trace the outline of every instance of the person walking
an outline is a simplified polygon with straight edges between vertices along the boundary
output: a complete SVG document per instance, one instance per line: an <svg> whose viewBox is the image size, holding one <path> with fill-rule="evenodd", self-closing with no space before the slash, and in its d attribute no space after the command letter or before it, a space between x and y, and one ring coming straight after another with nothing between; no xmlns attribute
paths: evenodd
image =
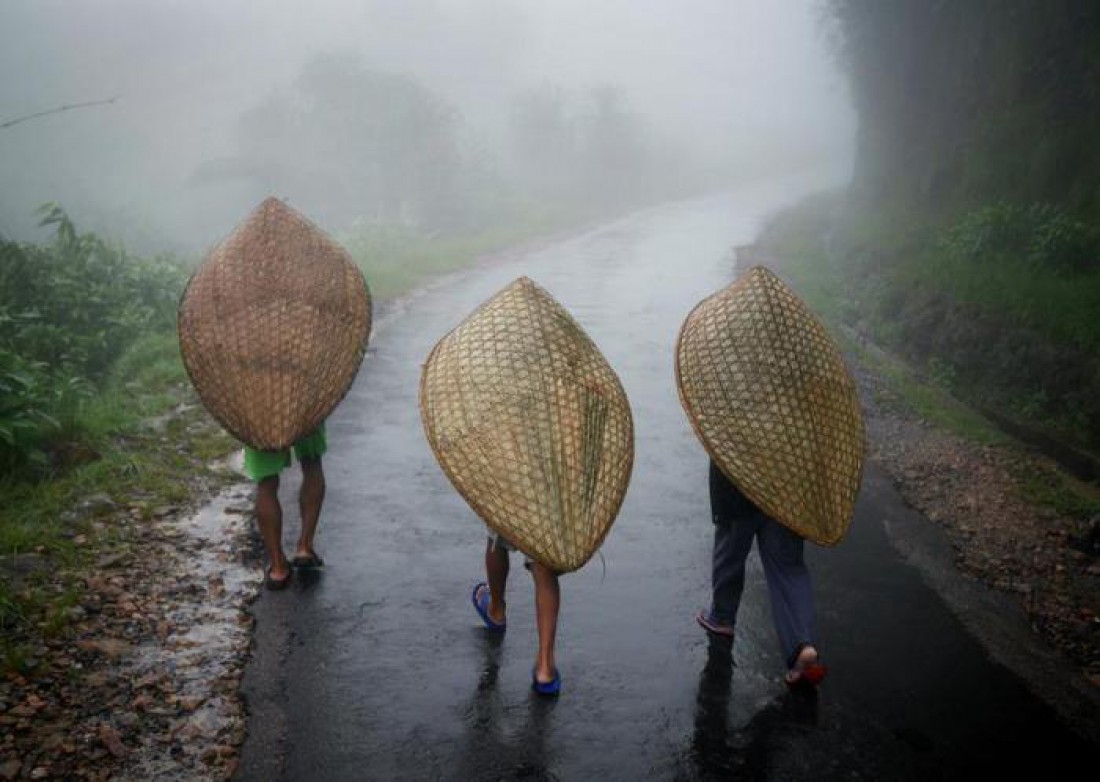
<svg viewBox="0 0 1100 782"><path fill-rule="evenodd" d="M620 510L633 466L633 418L622 384L595 344L561 304L529 278L518 277L489 299L434 345L421 373L420 408L426 437L445 475L490 530L484 553L485 580L475 584L470 598L485 627L494 634L507 630L506 590L512 550L522 551L534 582L538 647L530 683L538 695L558 696L563 685L554 654L560 605L560 577L581 568L599 549Z"/></svg>
<svg viewBox="0 0 1100 782"><path fill-rule="evenodd" d="M323 422L315 431L297 441L292 448L301 468L302 479L299 495L301 526L293 557L288 560L283 548L283 513L278 494L281 472L291 464L291 448L280 451L261 451L245 446L244 472L257 484L255 514L269 563L265 576L265 587L270 590L281 590L288 586L292 577L292 567L302 569L316 569L323 566L323 560L316 553L314 543L326 490L322 459L327 449L326 431Z"/></svg>
<svg viewBox="0 0 1100 782"><path fill-rule="evenodd" d="M790 687L817 686L827 675L816 643L812 582L804 560L804 540L831 547L842 540L849 529L862 476L864 429L855 382L828 330L780 278L763 266L749 269L730 285L700 302L683 322L676 349L677 385L686 414L710 457L709 485L714 538L711 568L712 592L710 606L694 618L710 635L733 638L745 580L746 558L756 541L769 592L773 620L786 667L785 680Z"/></svg>
<svg viewBox="0 0 1100 782"><path fill-rule="evenodd" d="M290 583L292 567L314 569L324 565L313 546L326 490L322 459L327 447L324 421L346 395L365 357L372 324L371 296L365 279L347 251L296 210L277 198L268 197L210 253L189 280L179 305L177 324L181 356L194 388L212 417L245 446L244 471L257 485L255 513L268 560L264 583L269 590L282 590ZM282 542L283 513L278 494L281 472L291 464L292 450L302 468L300 496L301 529L293 557L288 560Z"/></svg>
<svg viewBox="0 0 1100 782"><path fill-rule="evenodd" d="M698 611L695 619L708 633L733 638L735 631L736 619L744 587L747 556L756 540L768 588L774 624L788 669L785 679L788 685L817 685L824 679L827 669L820 661L815 641L813 596L811 578L803 558L803 538L766 515L754 504L726 477L712 460L708 471L712 517L715 526L712 565L712 599L709 609Z"/></svg>
<svg viewBox="0 0 1100 782"><path fill-rule="evenodd" d="M555 663L555 647L560 600L560 590L558 574L542 563L526 558L524 567L532 574L535 590L536 622L538 637L538 650L532 673L532 689L540 695L558 696L561 689L561 677ZM505 632L507 625L505 594L510 567L510 553L515 547L500 535L489 534L485 554L486 581L477 583L473 589L472 602L487 629L493 632Z"/></svg>

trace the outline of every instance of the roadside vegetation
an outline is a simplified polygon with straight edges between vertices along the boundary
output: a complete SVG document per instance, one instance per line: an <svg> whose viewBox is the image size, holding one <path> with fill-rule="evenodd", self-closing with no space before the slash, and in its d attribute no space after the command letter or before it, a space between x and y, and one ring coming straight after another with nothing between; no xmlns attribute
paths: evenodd
<svg viewBox="0 0 1100 782"><path fill-rule="evenodd" d="M379 223L359 223L337 238L364 272L373 296L383 299L399 295L410 290L431 277L463 268L482 256L583 223L584 216L562 209L548 208L517 216L506 224L455 235L446 235L398 225Z"/></svg>
<svg viewBox="0 0 1100 782"><path fill-rule="evenodd" d="M829 316L909 360L929 380L983 410L1002 415L1088 451L1100 451L1100 333L1100 243L1097 230L1053 205L1015 206L1000 202L940 221L920 223L853 205L845 192L815 197L777 217L762 239L806 287L805 291Z"/></svg>
<svg viewBox="0 0 1100 782"><path fill-rule="evenodd" d="M932 4L907 1L829 0L826 8L839 59L846 70L861 125L852 184L845 193L816 199L788 215L784 231L816 236L823 264L840 272L847 316L940 384L1002 422L1077 449L1100 453L1100 205L1095 185L1100 161L1093 139L1100 130L1100 101L1092 86L1100 75L1100 11L1082 6L1071 13L1054 13L1042 0L1015 0L1005 13L991 13L980 4Z"/></svg>
<svg viewBox="0 0 1100 782"><path fill-rule="evenodd" d="M1084 450L1096 449L1100 413L1095 396L1096 382L1084 373L1095 372L1100 336L1100 268L1094 231L1050 205L984 207L939 225L919 224L880 212L877 220L868 220L869 211L854 209L845 191L816 195L774 216L754 248L764 261L777 265L828 324L860 367L883 379L894 394L923 419L976 443L1000 446L1012 440L994 418L1000 413ZM1100 494L1094 482L1060 474L1020 477L1020 494L1035 502L1085 521L1100 513Z"/></svg>
<svg viewBox="0 0 1100 782"><path fill-rule="evenodd" d="M107 515L124 507L138 521L165 504L186 502L194 493L196 479L207 469L203 459L227 454L233 443L215 427L205 425L190 396L174 333L176 303L186 277L186 269L171 258L136 258L92 234L81 233L57 205L42 209L42 223L55 229L53 241L43 245L0 240L0 636L0 666L29 671L37 663L32 639L62 632L77 591L73 570L125 532L120 525L103 523Z"/></svg>
<svg viewBox="0 0 1100 782"><path fill-rule="evenodd" d="M43 224L57 227L53 242L43 246L7 241L0 244L0 384L0 473L8 480L45 477L89 457L89 449L119 423L123 414L112 371L135 342L148 355L156 335L172 331L176 301L184 279L184 270L170 259L137 259L91 234L80 234L59 206L48 206L43 210ZM152 352L154 371L163 369L164 357Z"/></svg>

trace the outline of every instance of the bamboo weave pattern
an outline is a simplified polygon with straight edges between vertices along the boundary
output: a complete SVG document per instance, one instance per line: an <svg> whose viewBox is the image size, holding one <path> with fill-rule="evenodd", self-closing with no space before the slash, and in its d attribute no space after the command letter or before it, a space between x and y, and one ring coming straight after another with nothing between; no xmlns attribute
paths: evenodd
<svg viewBox="0 0 1100 782"><path fill-rule="evenodd" d="M229 432L246 444L262 450L281 450L315 429L328 416L350 388L365 353L371 326L371 301L367 285L345 250L300 214L275 198L267 199L213 251L190 280L181 301L178 318L180 346L185 366L204 405Z"/></svg>
<svg viewBox="0 0 1100 782"><path fill-rule="evenodd" d="M864 429L855 383L835 343L820 322L775 274L757 265L726 288L702 301L688 316L681 329L676 352L677 380L682 404L706 450L731 481L767 514L802 536L824 545L835 545L847 533L861 479L864 451Z"/></svg>
<svg viewBox="0 0 1100 782"><path fill-rule="evenodd" d="M420 393L421 414L427 438L441 466L457 490L488 525L534 559L561 573L579 569L598 549L616 517L628 485L633 461L633 425L628 400L616 374L580 326L558 302L527 278L521 276L480 307L435 346L423 368Z"/></svg>

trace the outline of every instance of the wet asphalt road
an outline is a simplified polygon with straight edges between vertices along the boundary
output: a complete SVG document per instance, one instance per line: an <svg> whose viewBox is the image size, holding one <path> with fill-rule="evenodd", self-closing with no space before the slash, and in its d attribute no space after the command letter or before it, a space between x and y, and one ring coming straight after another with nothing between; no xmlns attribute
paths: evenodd
<svg viewBox="0 0 1100 782"><path fill-rule="evenodd" d="M282 593L265 593L255 605L256 640L244 687L251 715L239 780L415 780L978 779L1094 759L1097 746L1074 732L1014 674L996 662L889 539L888 528L926 535L875 467L870 468L851 533L837 549L807 548L816 591L820 645L832 673L814 701L786 694L760 566L754 552L734 651L709 642L691 617L708 599L711 528L707 500L707 460L684 416L674 388L672 350L678 327L693 304L731 279L730 246L750 242L765 211L790 200L790 190L774 185L657 209L448 278L390 310L372 337L372 351L351 393L329 422L328 493L317 545L328 564L320 576ZM528 692L535 640L531 580L515 560L509 585L509 629L503 639L484 633L468 599L474 583L483 578L483 528L438 468L422 433L417 404L420 365L436 340L484 300L521 273L532 277L571 310L621 376L636 418L636 461L630 491L601 554L579 572L563 578L557 657L565 685L559 702L541 701ZM296 531L295 481L289 472L283 488L289 541ZM954 603L989 614L964 584Z"/></svg>

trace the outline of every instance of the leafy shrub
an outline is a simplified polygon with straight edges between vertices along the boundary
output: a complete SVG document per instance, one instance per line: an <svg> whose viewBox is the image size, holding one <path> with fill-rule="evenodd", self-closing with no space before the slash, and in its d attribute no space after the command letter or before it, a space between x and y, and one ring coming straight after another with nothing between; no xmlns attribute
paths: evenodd
<svg viewBox="0 0 1100 782"><path fill-rule="evenodd" d="M113 364L131 343L147 334L172 333L178 296L184 281L184 269L168 258L139 259L91 234L80 234L59 206L51 204L42 208L42 225L56 226L55 240L43 246L0 239L0 475L39 471L49 463L44 451L54 441L80 435L83 406L106 381Z"/></svg>
<svg viewBox="0 0 1100 782"><path fill-rule="evenodd" d="M46 411L51 407L46 366L40 362L29 362L6 350L0 349L0 470L7 473L32 463L40 465L44 463L44 456L36 447L44 433L57 428L59 424Z"/></svg>
<svg viewBox="0 0 1100 782"><path fill-rule="evenodd" d="M1056 205L1036 203L1028 205L997 202L970 212L943 233L940 239L940 248L955 260L968 262L1024 260L1040 270L1068 273L1079 273L1100 269L1100 230L1076 219Z"/></svg>

